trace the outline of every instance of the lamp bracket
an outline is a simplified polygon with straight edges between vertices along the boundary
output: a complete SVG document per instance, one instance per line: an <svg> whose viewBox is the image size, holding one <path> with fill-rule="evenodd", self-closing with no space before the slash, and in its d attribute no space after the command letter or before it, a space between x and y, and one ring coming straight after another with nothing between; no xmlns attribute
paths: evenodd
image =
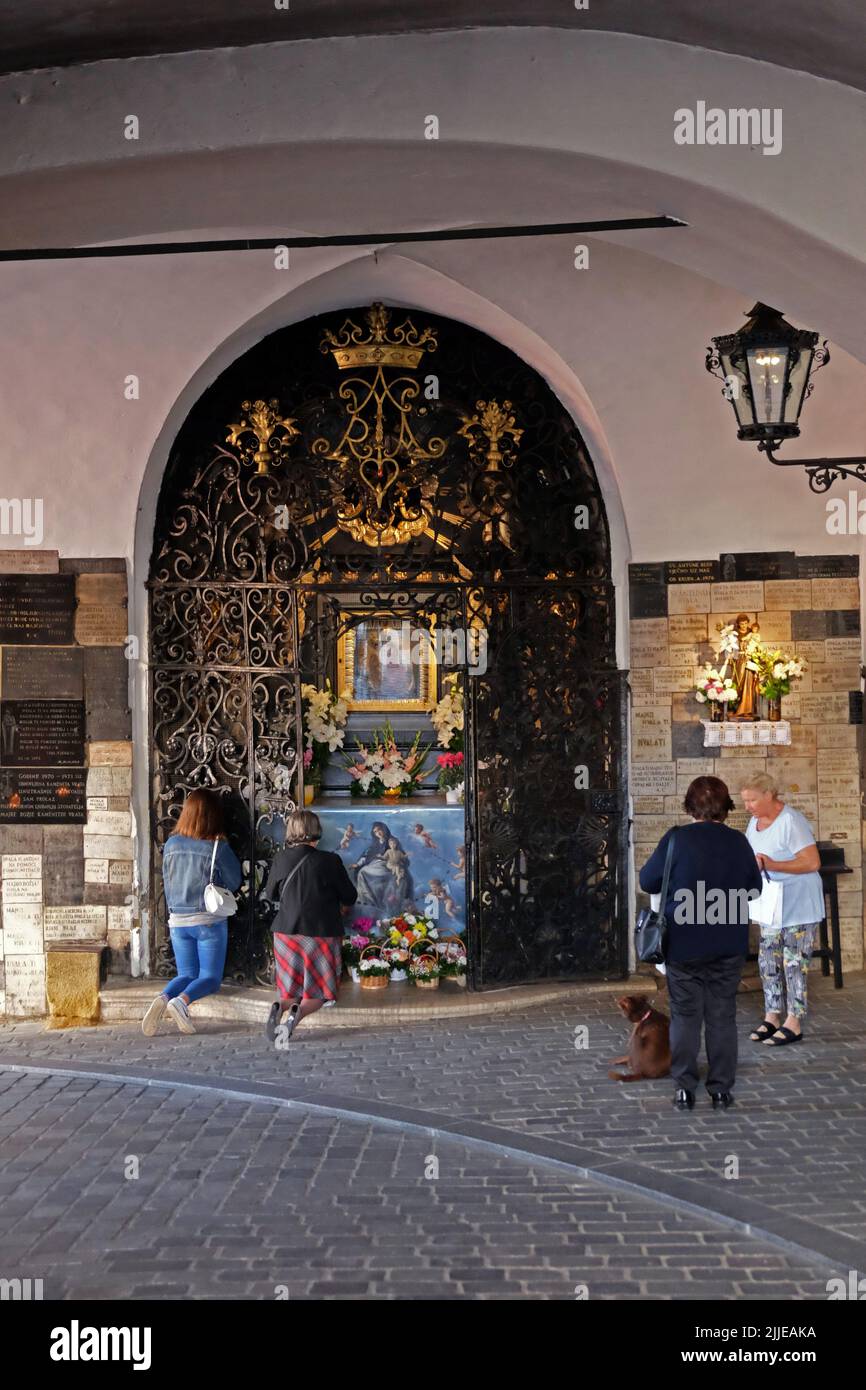
<svg viewBox="0 0 866 1390"><path fill-rule="evenodd" d="M758 442L759 451L764 452L775 466L805 468L809 477L809 485L812 492L821 493L826 492L839 477L850 477L866 484L866 457L853 456L840 458L806 459L779 459L774 454L775 442Z"/></svg>

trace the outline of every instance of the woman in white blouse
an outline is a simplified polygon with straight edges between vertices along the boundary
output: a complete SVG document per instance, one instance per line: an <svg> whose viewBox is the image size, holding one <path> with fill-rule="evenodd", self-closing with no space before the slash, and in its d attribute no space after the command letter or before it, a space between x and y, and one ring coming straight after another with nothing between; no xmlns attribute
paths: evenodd
<svg viewBox="0 0 866 1390"><path fill-rule="evenodd" d="M781 884L781 912L776 911L774 923L760 924L759 964L765 999L765 1019L750 1036L752 1040L776 1047L800 1042L807 1009L807 973L816 931L825 912L819 853L812 830L806 816L781 801L774 778L763 773L754 775L741 791L744 807L752 815L746 834L759 864L771 880ZM783 987L787 995L787 1012L782 1025Z"/></svg>

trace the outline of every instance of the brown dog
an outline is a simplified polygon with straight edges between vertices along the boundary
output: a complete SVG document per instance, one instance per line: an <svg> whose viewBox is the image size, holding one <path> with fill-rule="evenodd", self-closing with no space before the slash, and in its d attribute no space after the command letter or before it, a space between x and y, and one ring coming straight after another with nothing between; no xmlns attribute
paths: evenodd
<svg viewBox="0 0 866 1390"><path fill-rule="evenodd" d="M609 1077L614 1080L626 1082L660 1078L669 1074L671 1065L671 1054L669 1040L669 1020L665 1015L651 1007L645 996L624 996L617 1000L618 1007L626 1018L634 1024L629 1041L629 1050L627 1055L613 1059L613 1065L629 1064L629 1073L609 1072Z"/></svg>

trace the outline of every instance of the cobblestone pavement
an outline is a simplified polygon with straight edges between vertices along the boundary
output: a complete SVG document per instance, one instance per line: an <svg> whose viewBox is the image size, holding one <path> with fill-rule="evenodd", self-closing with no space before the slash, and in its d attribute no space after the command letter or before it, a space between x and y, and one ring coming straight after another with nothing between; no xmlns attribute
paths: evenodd
<svg viewBox="0 0 866 1390"><path fill-rule="evenodd" d="M245 1104L150 1087L6 1072L0 1078L0 1245L4 1277L43 1278L45 1298L387 1298L574 1298L580 1284L589 1298L819 1299L825 1296L829 1270L811 1269L709 1220L665 1211L656 1202L606 1191L598 1185L462 1145L364 1123L307 1115L261 1103Z"/></svg>
<svg viewBox="0 0 866 1390"><path fill-rule="evenodd" d="M575 1003L492 1017L426 1022L398 1028L298 1032L287 1053L275 1053L257 1033L210 1023L193 1038L167 1031L147 1040L130 1024L57 1034L31 1023L0 1028L0 1063L98 1070L112 1066L131 1076L195 1077L229 1089L244 1087L369 1112L355 1120L223 1099L205 1092L137 1092L134 1111L196 1115L234 1135L234 1191L221 1195L232 1174L223 1166L215 1176L223 1214L306 1270L304 1288L336 1277L332 1255L343 1240L364 1246L362 1207L377 1237L391 1237L395 1280L374 1283L361 1249L345 1251L356 1284L378 1294L422 1270L438 1293L470 1289L452 1278L455 1259L488 1260L501 1289L528 1296L565 1296L595 1269L595 1295L637 1296L652 1289L652 1296L743 1297L735 1269L747 1269L752 1297L822 1297L831 1269L866 1269L866 979L850 975L842 992L814 974L810 979L813 1007L804 1043L777 1051L749 1043L747 1034L760 1009L759 995L740 998L741 1062L735 1110L714 1113L703 1094L689 1117L672 1111L670 1081L620 1086L607 1079L608 1060L623 1051L625 1031L611 995L589 992ZM124 1184L121 1197L116 1173L109 1178L128 1221L153 1219L162 1234L182 1219L156 1188L153 1213L141 1208L141 1182ZM183 1138L190 1145L164 1183L184 1184L181 1174L200 1166L198 1141L181 1126L155 1133L154 1153ZM50 1128L66 1114L66 1088L92 1084L5 1072L7 1088L56 1086ZM2 1250L15 1231L32 1238L34 1229L21 1210L10 1227L7 1203L28 1175L2 1173ZM437 1138L381 1127L387 1116L458 1132ZM103 1161L114 1142L96 1118L96 1146L85 1145L76 1163ZM352 1167L352 1153L374 1154L379 1146L402 1176L383 1179L381 1165ZM103 1081L93 1089L93 1108L110 1092L109 1117L129 1090ZM279 1167L284 1146L293 1136L302 1147L301 1172ZM596 1182L549 1166L564 1155L608 1181ZM3 1162L25 1151L14 1121L0 1152ZM325 1230L310 1267L304 1215ZM472 1136L523 1148L522 1156L473 1147ZM423 1156L435 1151L442 1165L438 1184L423 1178ZM193 1195L197 1229L215 1204L200 1190ZM760 1236L714 1224L713 1217L745 1222ZM255 1203L275 1185L283 1210ZM223 1270L206 1264L194 1274L219 1282ZM588 1047L575 1047L575 1027L588 1027ZM299 1176L313 1180L309 1193L292 1189ZM215 1233L200 1236L215 1253L222 1248ZM460 1229L459 1251L450 1252L447 1240ZM740 1170L736 1180L724 1181L734 1158ZM660 1244L685 1246L663 1258ZM263 1252L271 1284L275 1257ZM799 1246L793 1254L764 1236ZM128 1226L115 1232L117 1255ZM265 1232L275 1219L280 1242ZM110 1181L94 1171L88 1184ZM202 1258L185 1248L184 1261Z"/></svg>

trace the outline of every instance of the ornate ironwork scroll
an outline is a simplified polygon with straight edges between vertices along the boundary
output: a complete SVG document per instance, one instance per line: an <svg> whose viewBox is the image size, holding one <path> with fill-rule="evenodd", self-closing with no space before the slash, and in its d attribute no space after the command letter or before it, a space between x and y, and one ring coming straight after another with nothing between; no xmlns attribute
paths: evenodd
<svg viewBox="0 0 866 1390"><path fill-rule="evenodd" d="M336 680L339 639L372 612L457 634L484 634L485 662L479 665L465 641L453 661L467 696L467 857L471 983L477 988L548 978L620 973L625 964L624 694L614 655L614 604L607 523L595 473L573 422L539 376L501 345L460 324L426 315L424 325L376 305L301 323L271 335L232 365L198 401L174 443L160 496L150 575L154 880L159 885L159 850L189 788L211 784L224 794L246 875L228 969L234 979L267 979L270 966L268 938L255 890L273 853L275 825L303 796L300 683ZM170 968L163 906L156 895L160 968Z"/></svg>

